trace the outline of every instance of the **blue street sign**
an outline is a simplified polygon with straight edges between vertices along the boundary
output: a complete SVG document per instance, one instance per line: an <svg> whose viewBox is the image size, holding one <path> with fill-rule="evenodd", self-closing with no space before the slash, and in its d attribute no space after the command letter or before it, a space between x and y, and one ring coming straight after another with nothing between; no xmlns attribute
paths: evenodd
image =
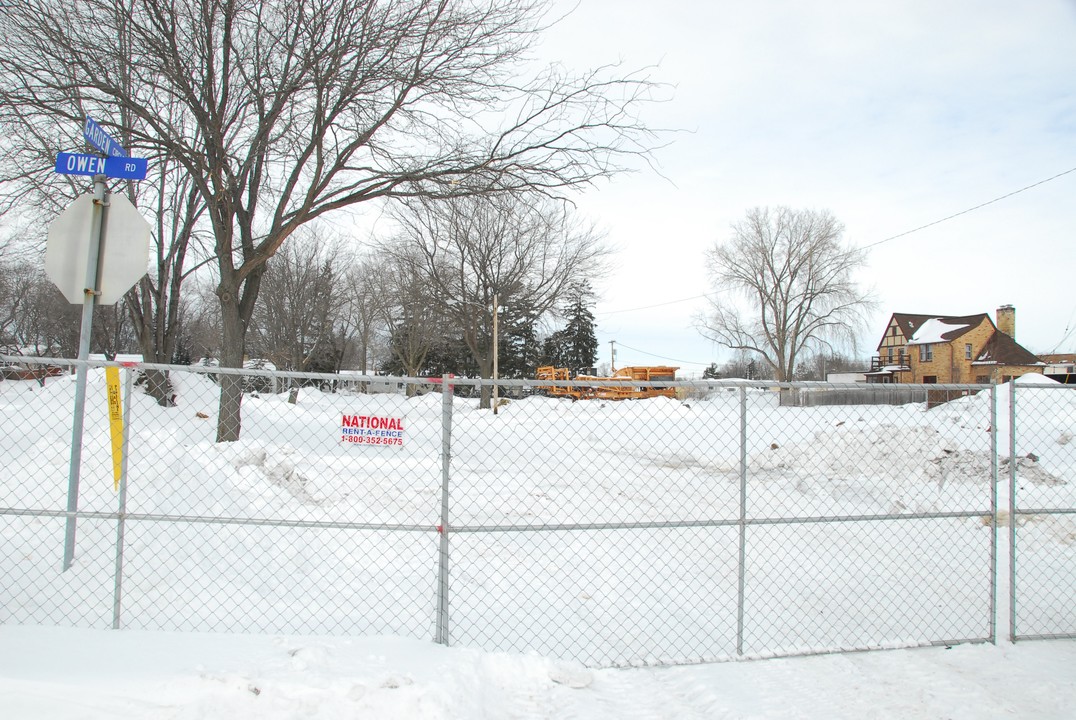
<svg viewBox="0 0 1076 720"><path fill-rule="evenodd" d="M87 142L105 155L113 157L126 157L128 153L91 118L87 115L83 135Z"/></svg>
<svg viewBox="0 0 1076 720"><path fill-rule="evenodd" d="M105 175L112 178L136 180L142 180L146 177L147 171L147 159L143 158L121 157L108 157L105 162Z"/></svg>
<svg viewBox="0 0 1076 720"><path fill-rule="evenodd" d="M62 174L87 175L105 174L105 158L92 155L69 153L58 153L55 168L56 172Z"/></svg>
<svg viewBox="0 0 1076 720"><path fill-rule="evenodd" d="M112 178L138 180L144 179L147 173L148 161L144 158L118 157L103 158L93 155L70 153L58 153L55 167L55 171L61 174L94 176L100 173Z"/></svg>

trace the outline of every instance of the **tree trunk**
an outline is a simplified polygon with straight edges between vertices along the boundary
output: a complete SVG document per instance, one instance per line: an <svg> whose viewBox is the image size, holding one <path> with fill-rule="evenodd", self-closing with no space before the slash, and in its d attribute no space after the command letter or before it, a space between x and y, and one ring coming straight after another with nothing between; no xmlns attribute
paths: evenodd
<svg viewBox="0 0 1076 720"><path fill-rule="evenodd" d="M165 327L166 320L159 311L159 299L154 296L151 284L147 278L143 278L135 289L127 295L128 314L133 324L142 354L145 362L166 364L171 362L171 351L177 329L174 321ZM147 382L146 393L155 399L158 405L164 407L175 407L174 394L168 371L159 370L144 370Z"/></svg>
<svg viewBox="0 0 1076 720"><path fill-rule="evenodd" d="M162 407L173 407L176 405L175 396L168 372L162 370L152 369L144 371L147 380L146 393L155 399L158 405Z"/></svg>
<svg viewBox="0 0 1076 720"><path fill-rule="evenodd" d="M488 384L482 384L480 392L480 409L492 409L492 386ZM492 378L492 357L480 358L478 363L481 379L488 380Z"/></svg>
<svg viewBox="0 0 1076 720"><path fill-rule="evenodd" d="M221 296L222 322L222 335L221 368L242 368L244 357L245 328L234 293L223 292ZM241 410L243 379L240 375L222 374L220 378L221 382L221 390L218 414L217 442L233 442L239 439L241 432Z"/></svg>

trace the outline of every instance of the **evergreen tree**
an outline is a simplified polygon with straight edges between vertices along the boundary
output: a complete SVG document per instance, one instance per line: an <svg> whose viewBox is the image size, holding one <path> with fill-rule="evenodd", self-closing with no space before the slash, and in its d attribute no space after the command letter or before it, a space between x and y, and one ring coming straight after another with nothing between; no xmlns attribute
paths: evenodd
<svg viewBox="0 0 1076 720"><path fill-rule="evenodd" d="M570 367L574 369L594 367L597 359L598 342L596 338L594 316L588 306L595 298L588 282L584 281L573 287L569 297L569 307L567 312L566 347Z"/></svg>
<svg viewBox="0 0 1076 720"><path fill-rule="evenodd" d="M540 348L535 328L536 318L533 311L518 308L510 315L506 314L501 317L500 335L498 346L498 370L500 378L516 378L533 377L541 358Z"/></svg>
<svg viewBox="0 0 1076 720"><path fill-rule="evenodd" d="M588 281L585 280L572 286L567 295L567 306L564 313L567 321L565 328L555 332L547 338L543 344L542 356L546 363L559 367L565 367L577 371L583 368L590 368L595 365L597 358L598 343L596 338L594 316L588 306L593 302L594 296Z"/></svg>

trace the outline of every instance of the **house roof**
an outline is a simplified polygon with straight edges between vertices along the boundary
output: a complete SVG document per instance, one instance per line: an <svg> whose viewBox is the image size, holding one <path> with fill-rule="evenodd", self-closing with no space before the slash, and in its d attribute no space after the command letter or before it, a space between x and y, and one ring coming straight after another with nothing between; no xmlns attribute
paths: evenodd
<svg viewBox="0 0 1076 720"><path fill-rule="evenodd" d="M993 324L988 314L983 313L965 316L919 315L921 314L893 313L891 323L895 321L908 344L917 344L952 341L978 326L985 320Z"/></svg>
<svg viewBox="0 0 1076 720"><path fill-rule="evenodd" d="M974 362L979 363L995 363L1001 365L1040 365L1044 364L1039 358L1023 347L1007 334L999 331L994 333Z"/></svg>
<svg viewBox="0 0 1076 720"><path fill-rule="evenodd" d="M1039 354L1037 357L1048 364L1069 364L1076 363L1076 354L1070 353L1052 353L1048 354Z"/></svg>
<svg viewBox="0 0 1076 720"><path fill-rule="evenodd" d="M952 342L981 325L985 319L995 331L973 363L980 364L1021 365L1043 365L1043 361L1018 343L1010 336L997 330L990 316L985 313L963 316L952 316L894 313L891 322L897 323L908 345Z"/></svg>

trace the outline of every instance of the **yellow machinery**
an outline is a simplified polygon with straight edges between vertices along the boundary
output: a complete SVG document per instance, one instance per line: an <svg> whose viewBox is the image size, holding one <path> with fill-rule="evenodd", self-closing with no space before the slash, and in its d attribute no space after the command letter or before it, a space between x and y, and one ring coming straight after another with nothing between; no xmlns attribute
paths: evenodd
<svg viewBox="0 0 1076 720"><path fill-rule="evenodd" d="M615 370L612 376L606 377L580 375L572 380L569 369L544 366L537 368L536 379L554 381L573 381L572 385L552 386L542 389L549 395L555 397L569 397L574 400L583 399L607 399L611 400L632 399L641 399L653 397L675 397L676 387L649 387L638 384L653 381L674 381L677 367L665 366L636 366L626 367ZM607 382L623 381L624 385L592 385L587 383L596 381Z"/></svg>

